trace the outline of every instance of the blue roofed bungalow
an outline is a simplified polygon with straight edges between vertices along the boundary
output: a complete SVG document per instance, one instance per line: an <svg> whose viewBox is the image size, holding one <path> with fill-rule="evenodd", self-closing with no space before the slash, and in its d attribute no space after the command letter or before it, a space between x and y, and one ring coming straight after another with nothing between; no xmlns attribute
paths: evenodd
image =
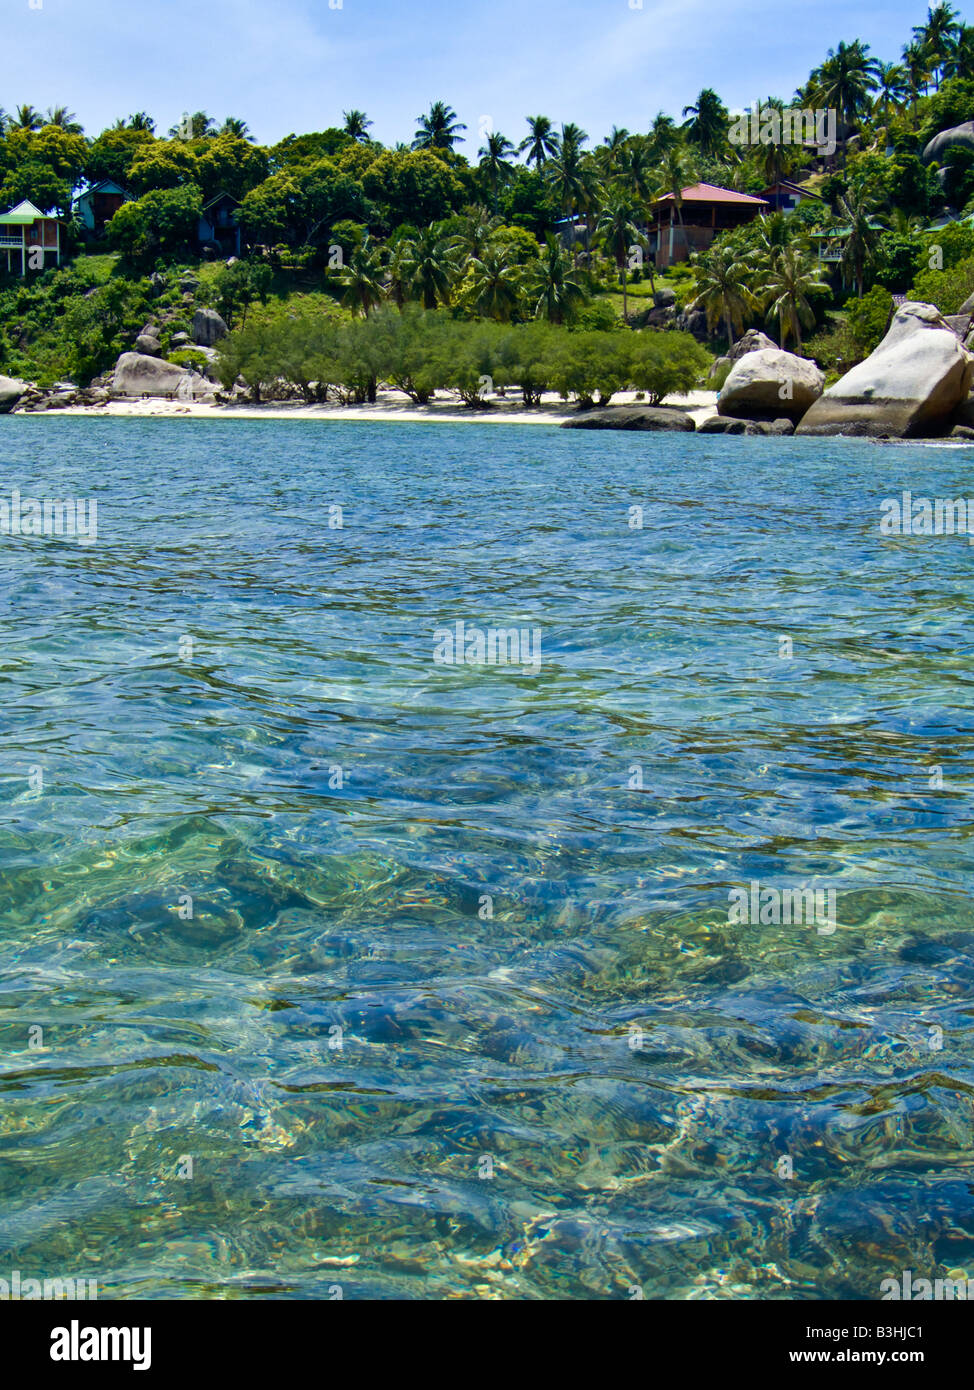
<svg viewBox="0 0 974 1390"><path fill-rule="evenodd" d="M104 180L90 186L75 199L75 210L86 232L96 237L102 235L107 224L122 205L132 199L132 195L120 185L111 180Z"/></svg>
<svg viewBox="0 0 974 1390"><path fill-rule="evenodd" d="M198 229L198 240L201 250L239 256L242 242L238 218L239 200L226 192L221 192L203 207Z"/></svg>

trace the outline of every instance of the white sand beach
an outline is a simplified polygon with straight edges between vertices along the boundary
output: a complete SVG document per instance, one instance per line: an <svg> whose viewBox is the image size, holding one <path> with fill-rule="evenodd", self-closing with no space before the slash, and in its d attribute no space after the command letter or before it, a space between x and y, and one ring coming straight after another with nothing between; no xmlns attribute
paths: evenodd
<svg viewBox="0 0 974 1390"><path fill-rule="evenodd" d="M234 419L255 419L436 422L443 423L488 423L534 425L559 425L575 413L557 393L546 393L539 407L525 407L517 396L499 398L487 408L470 408L444 393L425 407L412 404L397 390L380 391L375 404L342 406L329 403L314 406L298 402L275 402L262 405L217 405L156 398L116 400L97 406L72 406L37 413L56 415ZM697 424L715 413L717 392L698 391L664 398L664 405L686 410ZM634 392L621 392L613 397L612 405L644 404Z"/></svg>

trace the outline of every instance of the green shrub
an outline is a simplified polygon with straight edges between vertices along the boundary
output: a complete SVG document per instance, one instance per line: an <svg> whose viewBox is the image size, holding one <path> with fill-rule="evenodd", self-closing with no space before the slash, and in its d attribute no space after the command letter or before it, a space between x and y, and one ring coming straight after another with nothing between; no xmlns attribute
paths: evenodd
<svg viewBox="0 0 974 1390"><path fill-rule="evenodd" d="M961 305L974 291L974 255L950 267L923 270L915 278L909 294L910 299L933 304L945 315L958 313Z"/></svg>
<svg viewBox="0 0 974 1390"><path fill-rule="evenodd" d="M173 364L189 370L195 370L204 375L209 366L209 361L203 353L192 349L181 349L170 354L167 360Z"/></svg>

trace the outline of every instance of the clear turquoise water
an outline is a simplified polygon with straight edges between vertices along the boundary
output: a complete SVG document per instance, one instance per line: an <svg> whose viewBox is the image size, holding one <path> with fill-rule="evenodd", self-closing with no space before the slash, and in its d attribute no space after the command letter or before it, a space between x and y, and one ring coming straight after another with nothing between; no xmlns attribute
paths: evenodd
<svg viewBox="0 0 974 1390"><path fill-rule="evenodd" d="M974 494L970 450L833 441L588 434L533 427L10 418L0 421L0 491L99 499L99 544L1 538L0 889L0 1275L97 1277L104 1297L510 1297L877 1298L883 1277L974 1269L972 795L971 546L958 537L879 539L879 501L906 488L932 497ZM806 926L727 926L728 888L751 881L836 888L839 926L831 937ZM541 672L434 665L433 629L462 620L483 625L542 627ZM327 528L328 505L343 506L344 529ZM643 530L628 527L630 506L645 507Z"/></svg>

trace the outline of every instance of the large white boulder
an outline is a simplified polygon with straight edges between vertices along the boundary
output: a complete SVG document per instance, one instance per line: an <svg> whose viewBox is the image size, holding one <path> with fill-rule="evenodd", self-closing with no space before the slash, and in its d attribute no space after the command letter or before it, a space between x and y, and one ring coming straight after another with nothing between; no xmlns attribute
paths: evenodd
<svg viewBox="0 0 974 1390"><path fill-rule="evenodd" d="M735 362L719 394L717 407L718 415L741 419L770 419L787 418L797 423L821 395L824 385L824 375L815 362L774 347L746 353Z"/></svg>
<svg viewBox="0 0 974 1390"><path fill-rule="evenodd" d="M17 405L27 389L26 383L0 374L0 414L11 412Z"/></svg>
<svg viewBox="0 0 974 1390"><path fill-rule="evenodd" d="M191 374L180 367L157 358L134 352L121 354L116 366L112 387L112 395L140 398L144 395L155 396L176 395L185 381L191 378Z"/></svg>
<svg viewBox="0 0 974 1390"><path fill-rule="evenodd" d="M796 433L818 435L840 434L891 437L944 433L954 412L968 397L974 377L974 356L966 350L934 305L908 301L897 310L888 333L871 355L829 388L805 415Z"/></svg>

